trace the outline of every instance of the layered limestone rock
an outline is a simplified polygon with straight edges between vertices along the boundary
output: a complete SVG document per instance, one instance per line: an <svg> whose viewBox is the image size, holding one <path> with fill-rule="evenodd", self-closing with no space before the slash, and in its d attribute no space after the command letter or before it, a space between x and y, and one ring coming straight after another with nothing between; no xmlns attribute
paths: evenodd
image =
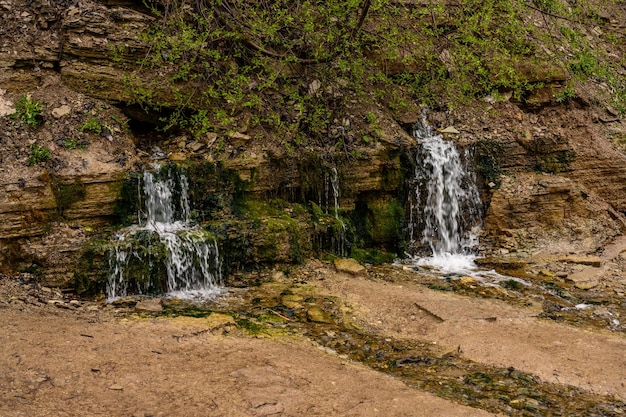
<svg viewBox="0 0 626 417"><path fill-rule="evenodd" d="M0 183L0 264L3 270L30 270L40 273L45 285L66 287L72 279L71 266L79 257L88 232L109 224L116 214L116 204L118 200L123 179L120 172L112 172L78 176L46 178L33 178L19 182Z"/></svg>
<svg viewBox="0 0 626 417"><path fill-rule="evenodd" d="M109 225L118 215L119 208L117 204L124 179L135 158L134 144L123 126L125 117L117 110L106 104L77 93L63 85L58 75L48 74L42 81L42 86L29 91L30 98L39 104L41 110L35 126L28 125L8 114L0 116L2 154L0 168L0 270L5 271L25 270L39 273L44 284L66 287L71 280L73 262L79 257L87 235ZM18 96L0 90L0 98L5 100Z"/></svg>
<svg viewBox="0 0 626 417"><path fill-rule="evenodd" d="M60 64L60 71L64 82L71 88L97 98L109 100L127 101L132 98L124 83L132 70L137 68L147 49L145 44L139 40L139 36L153 18L146 14L124 7L108 7L102 4L85 2L79 7L70 7L63 13L62 60Z"/></svg>
<svg viewBox="0 0 626 417"><path fill-rule="evenodd" d="M338 210L352 225L364 245L402 253L403 208L407 200L407 182L414 174L415 140L399 126L414 123L421 115L414 103L395 120L376 106L373 111L380 126L379 138L366 145L359 136L351 154L338 146L332 149L309 147L293 150L263 143L263 133L246 131L250 123L242 114L240 132L212 132L196 140L135 137L128 129L128 119L110 104L130 101L133 93L124 81L135 74L147 50L139 35L153 19L139 2L127 0L93 1L0 0L0 88L0 122L4 131L0 172L0 262L4 269L38 267L49 284L68 286L71 280L70 266L94 228L112 224L124 179L129 172L140 173L153 157L174 160L190 168L209 162L220 168L211 175L227 175L226 179L198 186L194 199L206 198L198 216L226 242L232 242L232 251L246 259L236 262L294 262L318 248L328 249L330 242L310 242L311 238L325 240L341 222L335 214L330 179L334 168L339 183ZM503 91L504 102L489 98L480 106L431 115L433 124L439 128L455 126L451 139L474 150L487 209L482 240L483 252L527 257L539 252L594 254L625 230L623 214L626 210L626 155L611 142L611 138L626 138L626 129L611 109L595 106L592 93L561 105L555 100L570 75L564 69L525 66L518 67L522 79L544 87L535 89L525 105ZM44 103L42 128L27 128L6 119L13 100L27 93ZM288 202L280 215L265 212L256 217L251 213L234 218L235 198L253 200L278 199ZM34 143L51 149L51 161L29 164L29 151ZM86 151L68 149L66 142L78 138L86 144ZM385 62L390 74L408 69L399 63ZM149 87L163 104L169 101L157 84ZM339 127L351 125L350 117L363 109L349 109ZM83 128L93 118L103 130L91 133ZM294 213L297 204L308 206L312 213ZM227 205L210 193L229 194ZM138 152L144 156L143 165L135 165ZM196 184L211 177L197 173ZM318 79L308 87L324 88ZM139 121L145 112L140 110L134 117ZM213 212L204 206L215 204Z"/></svg>
<svg viewBox="0 0 626 417"><path fill-rule="evenodd" d="M479 179L485 187L482 195L487 207L481 239L482 252L487 255L501 255L527 258L536 253L567 254L571 252L584 255L600 252L603 247L625 231L626 155L610 139L622 137L626 131L626 126L610 115L610 109L594 106L582 100L559 106L552 102L529 110L510 101L484 104L481 110L459 110L433 117L441 126L454 125L460 130L458 141L475 143Z"/></svg>
<svg viewBox="0 0 626 417"><path fill-rule="evenodd" d="M566 177L549 174L520 173L513 176L504 176L500 188L494 191L484 224L485 244L495 249L502 249L505 254L511 252L522 256L570 253L595 253L614 238L626 231L626 224L621 214L583 185Z"/></svg>

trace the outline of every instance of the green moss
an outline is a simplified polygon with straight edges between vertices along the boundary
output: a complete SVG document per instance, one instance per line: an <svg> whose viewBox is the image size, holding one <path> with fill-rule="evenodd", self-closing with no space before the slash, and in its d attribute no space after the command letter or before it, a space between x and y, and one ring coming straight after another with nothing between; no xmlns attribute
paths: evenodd
<svg viewBox="0 0 626 417"><path fill-rule="evenodd" d="M382 178L381 189L385 191L392 191L395 195L401 199L405 196L406 192L404 188L405 179L411 177L415 171L414 167L415 159L409 162L406 158L411 156L407 149L389 149L383 153L379 153L376 157L383 161L380 174Z"/></svg>
<svg viewBox="0 0 626 417"><path fill-rule="evenodd" d="M274 217L264 218L259 229L259 239L256 248L257 260L264 262L288 262L297 263L302 262L311 251L310 237L305 224L301 224L295 219L285 216L280 217Z"/></svg>
<svg viewBox="0 0 626 417"><path fill-rule="evenodd" d="M353 218L356 226L357 236L362 243L359 247L375 246L381 246L386 248L393 252L400 246L403 239L404 209L397 199L388 196L378 197L371 196L365 199L360 199L357 203Z"/></svg>
<svg viewBox="0 0 626 417"><path fill-rule="evenodd" d="M223 258L224 274L229 275L237 271L258 269L264 266L280 263L301 262L310 252L310 243L307 242L308 234L300 231L300 225L293 219L279 219L271 218L258 222L247 220L240 220L236 219L210 222L205 226L214 234L221 249L221 254Z"/></svg>
<svg viewBox="0 0 626 417"><path fill-rule="evenodd" d="M82 254L78 261L74 272L73 283L76 294L82 297L90 297L92 298L104 293L108 274L108 255L110 244L109 239L99 238L92 238L86 242L83 248Z"/></svg>
<svg viewBox="0 0 626 417"><path fill-rule="evenodd" d="M515 290L518 291L522 289L523 289L523 285L519 282L515 280L511 279L507 280L502 281L500 285L504 288L511 290Z"/></svg>
<svg viewBox="0 0 626 417"><path fill-rule="evenodd" d="M550 173L559 173L567 171L572 161L574 160L576 155L574 151L570 150L565 150L556 152L537 156L537 162L535 168L536 171Z"/></svg>
<svg viewBox="0 0 626 417"><path fill-rule="evenodd" d="M243 330L250 335L257 335L266 332L266 326L263 325L257 322L247 318L241 318L237 317L235 320L237 327Z"/></svg>
<svg viewBox="0 0 626 417"><path fill-rule="evenodd" d="M268 200L259 200L245 199L245 202L241 205L241 209L238 217L250 220L258 220L265 217L289 217L289 213L291 210L291 204L281 199L276 198Z"/></svg>
<svg viewBox="0 0 626 417"><path fill-rule="evenodd" d="M71 207L76 203L85 199L86 193L85 185L77 180L75 183L68 183L58 182L53 179L52 186L52 190L56 201L57 207L60 212L61 216L63 216L65 211Z"/></svg>
<svg viewBox="0 0 626 417"><path fill-rule="evenodd" d="M145 294L161 294L167 292L167 286L166 282L167 278L166 265L167 249L156 233L148 231L138 231L138 232L126 238L124 242L113 242L118 245L120 250L124 250L130 254L124 267L124 275L125 279L129 284L129 288L141 288L141 292Z"/></svg>
<svg viewBox="0 0 626 417"><path fill-rule="evenodd" d="M319 153L315 152L308 152L301 155L297 158L297 168L300 180L301 187L300 194L300 201L308 202L309 201L321 201L327 190L328 185L326 183L330 170Z"/></svg>
<svg viewBox="0 0 626 417"><path fill-rule="evenodd" d="M139 230L121 240L110 240L106 234L89 240L84 246L74 273L74 286L76 293L82 296L95 296L104 292L110 272L111 264L114 260L113 254L115 250L127 252L126 262L122 266L124 270L124 277L129 289L140 289L142 294L161 294L167 291L166 248L156 233L144 230Z"/></svg>
<svg viewBox="0 0 626 417"><path fill-rule="evenodd" d="M397 258L396 254L390 253L376 249L362 249L353 247L349 255L361 263L369 263L375 265L380 265L393 262Z"/></svg>
<svg viewBox="0 0 626 417"><path fill-rule="evenodd" d="M117 220L117 224L126 226L137 223L137 214L141 206L141 193L140 186L141 182L140 175L136 172L131 171L122 181L118 197L115 203L114 214Z"/></svg>
<svg viewBox="0 0 626 417"><path fill-rule="evenodd" d="M250 185L249 181L242 180L234 170L227 169L220 163L203 162L199 163L188 164L184 167L188 179L190 203L193 208L193 214L197 221L201 222L224 218L226 216L242 217L246 210L246 203L245 191Z"/></svg>
<svg viewBox="0 0 626 417"><path fill-rule="evenodd" d="M198 318L204 318L208 317L214 312L201 306L195 305L175 299L169 300L165 299L162 300L163 310L159 315L171 317L175 317L180 316Z"/></svg>

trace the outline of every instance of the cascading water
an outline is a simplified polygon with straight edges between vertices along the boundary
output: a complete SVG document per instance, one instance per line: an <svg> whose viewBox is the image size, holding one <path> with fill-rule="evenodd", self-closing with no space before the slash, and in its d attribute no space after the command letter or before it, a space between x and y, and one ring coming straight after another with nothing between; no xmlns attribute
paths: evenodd
<svg viewBox="0 0 626 417"><path fill-rule="evenodd" d="M331 250L333 254L342 257L347 256L348 249L347 236L347 226L340 214L340 197L341 189L339 171L334 165L326 166L324 174L324 186L323 195L320 191L318 202L320 207L324 208L326 214L333 217L334 221L330 227L331 234L325 237L325 242L320 241L320 247Z"/></svg>
<svg viewBox="0 0 626 417"><path fill-rule="evenodd" d="M338 171L335 166L331 170L330 180L330 184L332 189L333 197L333 204L334 202L333 210L334 216L340 227L337 245L337 250L336 252L339 256L344 257L346 256L346 249L345 245L346 235L346 226L344 222L339 215L339 199L340 195L339 178Z"/></svg>
<svg viewBox="0 0 626 417"><path fill-rule="evenodd" d="M473 173L463 164L461 156L452 142L447 141L423 120L416 125L413 135L419 142L421 147L417 157L417 166L415 174L415 192L411 199L409 218L409 238L413 247L423 254L430 254L430 258L413 258L420 264L427 264L439 266L443 268L455 268L473 264L472 251L477 243L476 232L480 223L481 202ZM422 236L416 236L420 230Z"/></svg>
<svg viewBox="0 0 626 417"><path fill-rule="evenodd" d="M107 297L110 301L127 295L131 289L136 294L146 294L164 292L180 298L209 298L220 292L222 282L220 254L216 241L201 230L193 227L189 217L190 213L188 193L188 181L184 174L156 166L154 172L145 172L143 178L143 193L145 197L145 212L139 214L141 225L132 227L116 236L116 240L110 252L110 272L107 287ZM130 275L134 275L131 286Z"/></svg>

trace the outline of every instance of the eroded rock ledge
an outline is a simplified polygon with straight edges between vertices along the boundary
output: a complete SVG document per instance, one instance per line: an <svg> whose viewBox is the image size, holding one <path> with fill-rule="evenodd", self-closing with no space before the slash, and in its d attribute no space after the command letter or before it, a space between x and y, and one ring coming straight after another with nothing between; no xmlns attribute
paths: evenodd
<svg viewBox="0 0 626 417"><path fill-rule="evenodd" d="M328 172L335 167L341 180L340 212L350 219L361 248L370 251L370 257L379 252L402 255L404 248L408 183L414 172L416 142L404 129L422 116L416 105L401 115L392 115L377 107L370 108L380 122L380 137L348 154L340 149L308 147L291 151L241 127L240 131L212 133L193 140L185 136L146 135L144 122L125 107L130 97L123 80L146 53L138 34L152 18L134 1L66 2L0 0L0 37L0 99L7 104L27 93L44 103L43 125L37 129L23 128L1 115L3 161L0 171L0 262L4 270L38 269L48 284L73 286L72 275L88 241L105 237L105 227L119 226L133 217L138 209L128 196L128 184L150 163L158 148L163 157L196 172L194 180L200 220L231 245L233 263L242 268L255 264L298 261L307 256L333 251L333 218L328 209ZM626 128L612 109L594 99L595 90L603 88L600 81L575 100L558 103L554 94L568 78L568 73L521 67L531 82L547 84L531 109L509 97L503 101L491 100L448 112L432 112L429 119L436 128L454 127L448 138L473 150L486 209L481 249L482 254L524 259L548 253L556 255L600 255L608 244L625 232L626 192L626 157L619 147L626 137ZM47 162L28 165L30 147L35 143L48 147L54 156ZM106 129L97 134L82 129L93 118ZM70 149L63 142L74 139L86 144L86 150ZM238 199L247 201L247 213L236 213ZM345 118L348 122L360 111L356 102ZM213 202L200 203L207 193L220 193Z"/></svg>

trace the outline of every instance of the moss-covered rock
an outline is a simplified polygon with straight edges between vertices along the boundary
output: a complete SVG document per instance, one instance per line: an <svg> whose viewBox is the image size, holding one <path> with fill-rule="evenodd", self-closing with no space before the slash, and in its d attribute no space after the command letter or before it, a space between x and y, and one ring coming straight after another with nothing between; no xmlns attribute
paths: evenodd
<svg viewBox="0 0 626 417"><path fill-rule="evenodd" d="M396 198L385 195L380 196L374 195L367 195L357 201L356 209L352 215L358 237L362 247L378 247L391 252L397 252L404 246L404 224L405 208Z"/></svg>

